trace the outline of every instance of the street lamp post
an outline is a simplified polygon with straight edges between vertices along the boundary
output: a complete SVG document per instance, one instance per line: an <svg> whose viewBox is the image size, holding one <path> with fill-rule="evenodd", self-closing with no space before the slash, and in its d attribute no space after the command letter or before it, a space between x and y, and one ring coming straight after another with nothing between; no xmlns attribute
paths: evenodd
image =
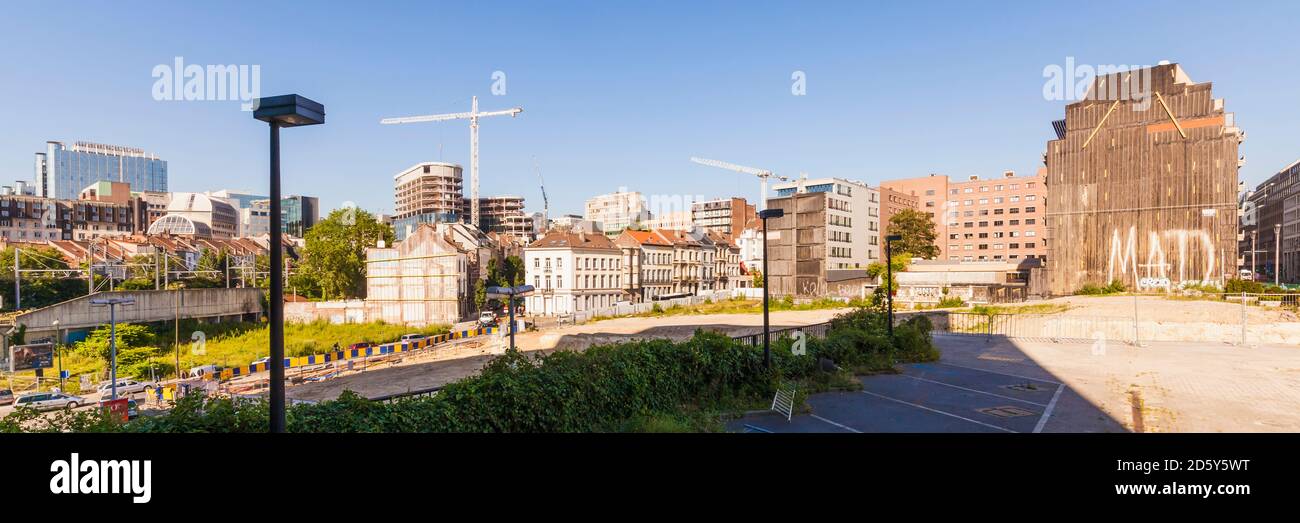
<svg viewBox="0 0 1300 523"><path fill-rule="evenodd" d="M127 297L111 297L107 298L95 298L90 300L90 303L95 306L108 306L110 311L110 351L111 355L110 366L111 370L110 379L111 400L117 400L117 369L116 361L117 351L116 347L115 318L115 311L117 306L122 305L130 305L135 303L133 298Z"/></svg>
<svg viewBox="0 0 1300 523"><path fill-rule="evenodd" d="M269 123L270 131L270 266L270 380L270 431L274 433L285 432L285 408L283 326L283 265L281 240L282 228L280 175L280 147L279 128L323 124L325 115L323 105L296 94L260 98L257 103L253 118Z"/></svg>
<svg viewBox="0 0 1300 523"><path fill-rule="evenodd" d="M498 298L496 299L505 298L507 301L507 305L509 321L510 351L512 352L516 350L515 341L515 299L532 295L534 291L534 287L530 285L523 285L511 287L490 287L486 289L486 297L489 299Z"/></svg>
<svg viewBox="0 0 1300 523"><path fill-rule="evenodd" d="M901 235L890 235L885 237L885 263L887 272L887 276L885 284L886 288L887 304L887 322L888 334L891 340L893 339L893 302L892 259L892 250L891 246L892 242L902 240Z"/></svg>
<svg viewBox="0 0 1300 523"><path fill-rule="evenodd" d="M1280 286L1280 279L1281 265L1280 250L1281 242L1280 240L1281 224L1275 224L1274 228L1275 236L1275 249L1274 266L1275 286Z"/></svg>
<svg viewBox="0 0 1300 523"><path fill-rule="evenodd" d="M757 214L762 221L763 231L763 242L762 246L763 254L762 270L763 282L763 327L764 361L765 367L770 368L771 364L769 310L769 284L771 276L768 269L768 251L767 247L769 231L767 222L769 218L779 218L785 216L782 208L767 208Z"/></svg>

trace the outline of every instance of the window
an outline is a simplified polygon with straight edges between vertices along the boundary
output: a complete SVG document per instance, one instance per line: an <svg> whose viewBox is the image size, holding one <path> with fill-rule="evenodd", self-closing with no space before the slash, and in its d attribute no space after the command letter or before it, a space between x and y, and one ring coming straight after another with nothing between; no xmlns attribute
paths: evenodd
<svg viewBox="0 0 1300 523"><path fill-rule="evenodd" d="M1035 212L1036 208L1037 207L1035 207L1030 206L1025 208L1025 212L1027 213L1031 213Z"/></svg>
<svg viewBox="0 0 1300 523"><path fill-rule="evenodd" d="M1011 196L1009 200L1009 201L1013 203L1021 201L1020 200L1020 196Z"/></svg>
<svg viewBox="0 0 1300 523"><path fill-rule="evenodd" d="M1004 222L1000 220L997 220L993 222L993 224L995 227L1004 225Z"/></svg>
<svg viewBox="0 0 1300 523"><path fill-rule="evenodd" d="M927 201L924 207L931 208L935 207L935 202L933 201Z"/></svg>
<svg viewBox="0 0 1300 523"><path fill-rule="evenodd" d="M979 244L978 247L979 250L987 250L988 248L988 244Z"/></svg>
<svg viewBox="0 0 1300 523"><path fill-rule="evenodd" d="M1020 210L1019 208L1010 208L1009 211L1010 214L1018 214Z"/></svg>
<svg viewBox="0 0 1300 523"><path fill-rule="evenodd" d="M995 204L999 204L1003 203L1004 199L1005 198L999 197L997 197L993 199L993 203Z"/></svg>
<svg viewBox="0 0 1300 523"><path fill-rule="evenodd" d="M1036 224L1036 219L1031 218L1029 219L1025 219L1025 224L1028 225L1032 225Z"/></svg>
<svg viewBox="0 0 1300 523"><path fill-rule="evenodd" d="M978 200L978 203L981 205L987 205L989 202L990 201L986 198L982 198Z"/></svg>
<svg viewBox="0 0 1300 523"><path fill-rule="evenodd" d="M1036 195L1026 195L1024 198L1025 201L1035 201L1036 199Z"/></svg>
<svg viewBox="0 0 1300 523"><path fill-rule="evenodd" d="M973 200L964 200L963 205L969 206L973 204Z"/></svg>
<svg viewBox="0 0 1300 523"><path fill-rule="evenodd" d="M926 190L925 193L926 196L931 196L935 195L935 190Z"/></svg>
<svg viewBox="0 0 1300 523"><path fill-rule="evenodd" d="M1016 226L1020 224L1020 220L1010 220L1009 223L1009 225L1014 226Z"/></svg>
<svg viewBox="0 0 1300 523"><path fill-rule="evenodd" d="M1035 244L1033 243L1026 243L1025 246L1025 248L1030 249L1035 248Z"/></svg>

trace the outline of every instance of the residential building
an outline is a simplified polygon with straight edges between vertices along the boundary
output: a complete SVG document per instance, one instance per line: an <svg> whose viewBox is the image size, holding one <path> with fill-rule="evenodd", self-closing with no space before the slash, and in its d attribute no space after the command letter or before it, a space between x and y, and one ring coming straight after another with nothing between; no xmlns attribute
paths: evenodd
<svg viewBox="0 0 1300 523"><path fill-rule="evenodd" d="M1014 171L1007 170L999 178L983 179L973 175L962 181L952 181L948 176L933 174L925 177L881 182L883 189L917 198L918 210L925 212L934 220L939 259L953 261L984 261L1044 258L1048 249L1045 234L1046 196L1047 190L1043 171L1032 177L1017 177Z"/></svg>
<svg viewBox="0 0 1300 523"><path fill-rule="evenodd" d="M1086 284L1103 285L1116 279L1132 290L1200 283L1218 284L1236 270L1239 149L1243 136L1221 99L1214 98L1211 82L1193 82L1176 63L1095 77L1085 99L1066 105L1064 119L1052 123L1057 138L1048 142L1045 157L1048 211L1046 270L1052 295L1070 294ZM1116 96L1127 93L1148 93L1141 97Z"/></svg>
<svg viewBox="0 0 1300 523"><path fill-rule="evenodd" d="M641 222L640 228L646 230L675 230L688 231L694 228L691 211L672 211L661 213Z"/></svg>
<svg viewBox="0 0 1300 523"><path fill-rule="evenodd" d="M703 260L704 254L702 245L689 232L678 230L658 229L654 231L673 245L672 270L672 295L696 295L701 289L701 282L704 271Z"/></svg>
<svg viewBox="0 0 1300 523"><path fill-rule="evenodd" d="M137 193L131 191L128 183L100 181L96 182L85 188L79 193L77 202L97 202L104 205L87 206L69 202L64 202L77 210L73 217L73 238L88 237L92 238L107 235L141 234L147 230L149 211L146 201ZM75 216L89 216L100 223L79 222Z"/></svg>
<svg viewBox="0 0 1300 523"><path fill-rule="evenodd" d="M819 254L825 261L825 268L832 269L864 268L880 259L881 248L880 207L879 191L861 182L834 178L819 178L780 183L773 186L777 197L788 197L797 193L818 193L826 195L824 205L816 210L823 221L820 226L800 220L799 227L817 227L818 231L817 243L824 246L825 252ZM801 238L800 245L810 245Z"/></svg>
<svg viewBox="0 0 1300 523"><path fill-rule="evenodd" d="M524 253L526 281L535 287L534 294L526 298L527 312L540 315L562 315L608 307L625 300L622 279L622 252L617 245L603 234L560 230L552 230L526 247Z"/></svg>
<svg viewBox="0 0 1300 523"><path fill-rule="evenodd" d="M0 196L0 240L7 242L38 242L62 239L66 221L62 215L70 214L70 210L51 199L27 195L5 194Z"/></svg>
<svg viewBox="0 0 1300 523"><path fill-rule="evenodd" d="M880 198L880 224L881 234L887 236L892 217L896 214L905 210L919 210L920 197L916 195L894 190L883 185L879 188Z"/></svg>
<svg viewBox="0 0 1300 523"><path fill-rule="evenodd" d="M622 253L622 288L634 303L655 301L660 296L673 293L673 244L655 231L628 230L620 234L614 241Z"/></svg>
<svg viewBox="0 0 1300 523"><path fill-rule="evenodd" d="M746 226L741 235L735 238L734 243L737 247L740 266L740 272L744 275L752 275L753 271L761 271L763 258L763 242L764 234L760 220L753 220ZM752 276L746 276L747 281L752 280Z"/></svg>
<svg viewBox="0 0 1300 523"><path fill-rule="evenodd" d="M544 233L553 229L574 232L599 233L603 233L603 226L601 223L585 219L581 216L575 215L564 215L551 220L550 226Z"/></svg>
<svg viewBox="0 0 1300 523"><path fill-rule="evenodd" d="M430 223L413 226L406 239L390 247L366 248L366 307L376 309L378 317L388 322L419 326L438 324L455 324L468 315L467 297L473 298L468 269L468 254Z"/></svg>
<svg viewBox="0 0 1300 523"><path fill-rule="evenodd" d="M523 238L533 238L535 228L532 216L524 212L524 198L517 196L496 196L479 198L480 218L480 228L484 231L517 236Z"/></svg>
<svg viewBox="0 0 1300 523"><path fill-rule="evenodd" d="M641 223L651 218L645 200L639 192L630 192L621 190L610 194L600 195L587 200L585 206L584 219L596 222L602 225L602 232L611 237L616 236L629 227L638 228Z"/></svg>
<svg viewBox="0 0 1300 523"><path fill-rule="evenodd" d="M422 162L395 175L395 213L393 223L397 240L401 240L421 223L453 223L462 221L466 213L466 202L463 195L462 167L456 164L437 162Z"/></svg>
<svg viewBox="0 0 1300 523"><path fill-rule="evenodd" d="M318 197L291 195L281 199L281 223L282 233L297 238L304 238L308 230L318 222L320 209ZM269 213L269 203L267 209Z"/></svg>
<svg viewBox="0 0 1300 523"><path fill-rule="evenodd" d="M735 238L741 234L746 223L756 217L756 211L754 206L747 203L744 198L732 197L730 198L693 202L691 208L691 218L693 226L705 229L724 233Z"/></svg>
<svg viewBox="0 0 1300 523"><path fill-rule="evenodd" d="M1300 159L1279 171L1246 195L1242 214L1239 250L1242 254L1240 264L1241 268L1249 270L1253 267L1257 278L1262 282L1300 283Z"/></svg>
<svg viewBox="0 0 1300 523"><path fill-rule="evenodd" d="M49 141L45 152L35 153L35 195L62 200L75 200L80 190L98 181L110 181L126 183L140 191L168 192L168 173L167 162L136 148L83 142L77 142L70 148L57 141Z"/></svg>

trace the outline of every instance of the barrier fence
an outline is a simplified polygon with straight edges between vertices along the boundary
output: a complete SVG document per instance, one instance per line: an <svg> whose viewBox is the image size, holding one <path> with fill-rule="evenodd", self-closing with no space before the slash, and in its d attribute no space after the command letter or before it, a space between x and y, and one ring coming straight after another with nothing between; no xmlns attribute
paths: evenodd
<svg viewBox="0 0 1300 523"><path fill-rule="evenodd" d="M394 342L363 348L348 349L304 356L283 358L284 369L307 367L334 362L373 357L378 357L424 349L453 340L493 334L497 333L500 327L482 327L480 328L435 335L412 341ZM210 373L203 376L204 379L217 379L226 380L269 370L269 361L224 369L218 373Z"/></svg>

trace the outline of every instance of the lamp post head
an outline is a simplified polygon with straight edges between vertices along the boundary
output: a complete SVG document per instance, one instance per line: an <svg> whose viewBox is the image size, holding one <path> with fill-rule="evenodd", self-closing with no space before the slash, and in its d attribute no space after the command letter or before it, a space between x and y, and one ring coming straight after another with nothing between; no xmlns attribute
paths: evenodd
<svg viewBox="0 0 1300 523"><path fill-rule="evenodd" d="M771 218L779 218L784 216L784 210L780 208L770 208L762 210L758 214L758 218L765 220Z"/></svg>
<svg viewBox="0 0 1300 523"><path fill-rule="evenodd" d="M255 119L285 127L291 127L320 124L324 124L325 114L323 105L319 103L296 94L259 98L253 115Z"/></svg>

